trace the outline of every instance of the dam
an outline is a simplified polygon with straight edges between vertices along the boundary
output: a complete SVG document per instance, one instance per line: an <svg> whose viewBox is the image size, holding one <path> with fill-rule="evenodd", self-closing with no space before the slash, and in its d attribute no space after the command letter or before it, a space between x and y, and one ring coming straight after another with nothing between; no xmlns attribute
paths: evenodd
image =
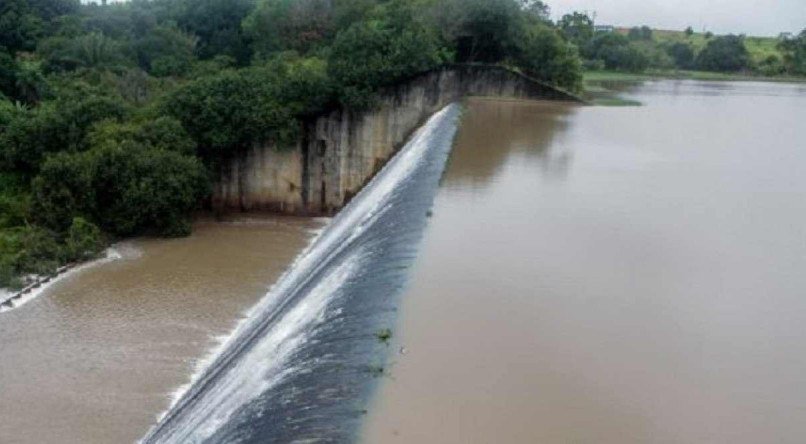
<svg viewBox="0 0 806 444"><path fill-rule="evenodd" d="M360 113L338 108L306 122L297 146L280 147L269 144L257 146L226 164L211 201L216 211L270 211L292 214L339 214L248 315L244 321L211 358L210 362L141 442L146 443L205 442L348 442L354 440L372 388L385 371L389 334L396 318L396 298L402 290L410 264L413 260L457 129L460 107L456 102L465 97L483 96L580 102L575 96L498 66L461 65L426 73L381 92L376 107Z"/></svg>
<svg viewBox="0 0 806 444"><path fill-rule="evenodd" d="M396 299L404 285L406 271L413 258L456 131L459 105L449 105L430 118L398 153L335 218L251 312L185 392L142 441L146 443L238 442L242 443L343 442L352 440L364 411L364 403L377 379L383 375L387 348L384 333L393 326Z"/></svg>

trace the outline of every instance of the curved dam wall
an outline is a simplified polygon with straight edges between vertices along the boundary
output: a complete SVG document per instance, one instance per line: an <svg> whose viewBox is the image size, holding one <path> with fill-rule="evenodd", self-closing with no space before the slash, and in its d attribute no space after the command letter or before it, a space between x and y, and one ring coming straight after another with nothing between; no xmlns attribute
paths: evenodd
<svg viewBox="0 0 806 444"><path fill-rule="evenodd" d="M480 96L569 101L581 102L577 97L537 81L517 72L499 66L457 65L419 75L402 84L382 90L376 106L371 110L358 113L343 109L329 111L305 123L301 136L294 146L279 147L270 143L254 146L225 165L213 190L212 207L218 211L248 211L265 210L293 214L332 214L345 205L380 169L403 144L414 131L433 114L447 105L467 96Z"/></svg>

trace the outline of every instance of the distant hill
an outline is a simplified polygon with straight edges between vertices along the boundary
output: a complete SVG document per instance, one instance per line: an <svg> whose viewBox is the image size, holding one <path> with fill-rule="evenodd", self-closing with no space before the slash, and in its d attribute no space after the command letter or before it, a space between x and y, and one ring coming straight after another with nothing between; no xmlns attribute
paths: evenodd
<svg viewBox="0 0 806 444"><path fill-rule="evenodd" d="M653 39L659 43L673 43L680 42L690 44L697 53L707 44L706 33L696 32L689 36L684 31L653 29ZM776 48L780 39L773 37L761 37L747 36L745 40L745 45L750 54L753 61L757 63L761 62L771 55L782 57L781 52ZM614 31L627 36L631 28L627 27L616 27Z"/></svg>

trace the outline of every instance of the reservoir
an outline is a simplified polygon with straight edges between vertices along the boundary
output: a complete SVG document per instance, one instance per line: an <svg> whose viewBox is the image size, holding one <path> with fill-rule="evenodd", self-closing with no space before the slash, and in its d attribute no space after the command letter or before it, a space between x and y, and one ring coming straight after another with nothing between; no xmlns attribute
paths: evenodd
<svg viewBox="0 0 806 444"><path fill-rule="evenodd" d="M467 107L407 291L403 295L391 369L376 396L363 432L365 443L760 443L802 443L806 434L806 86L759 83L703 83L691 81L660 81L624 87L624 96L642 102L642 107L570 107L553 104L474 100Z"/></svg>

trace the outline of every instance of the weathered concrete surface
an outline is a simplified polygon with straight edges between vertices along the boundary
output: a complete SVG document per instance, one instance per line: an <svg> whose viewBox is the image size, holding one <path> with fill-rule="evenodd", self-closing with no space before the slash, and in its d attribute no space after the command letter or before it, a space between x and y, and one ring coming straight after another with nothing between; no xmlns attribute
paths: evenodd
<svg viewBox="0 0 806 444"><path fill-rule="evenodd" d="M212 201L213 208L219 210L234 210L241 211L266 210L292 214L306 212L303 204L302 183L304 160L300 142L296 147L283 147L279 149L273 144L257 145L252 147L244 153L228 162L215 186Z"/></svg>
<svg viewBox="0 0 806 444"><path fill-rule="evenodd" d="M293 214L331 214L345 205L403 144L412 132L434 113L450 103L468 96L487 96L529 99L580 101L575 96L536 81L516 72L497 66L458 65L423 74L397 86L382 90L377 106L369 111L356 113L343 109L332 110L304 124L302 135L295 146L278 149L272 144L255 146L227 165L214 189L212 204L215 209L240 211L269 210Z"/></svg>

